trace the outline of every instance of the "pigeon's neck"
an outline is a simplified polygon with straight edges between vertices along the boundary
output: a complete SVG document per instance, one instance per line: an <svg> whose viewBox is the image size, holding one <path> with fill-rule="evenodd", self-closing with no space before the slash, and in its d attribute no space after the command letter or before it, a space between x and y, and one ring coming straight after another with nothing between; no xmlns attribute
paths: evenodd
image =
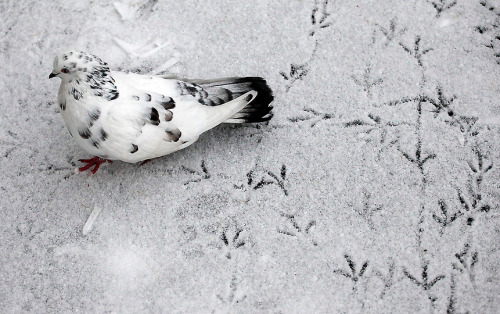
<svg viewBox="0 0 500 314"><path fill-rule="evenodd" d="M109 68L105 66L95 67L90 72L83 72L77 76L71 78L64 82L68 95L78 101L83 98L98 98L98 100L110 101L119 98L119 93L114 80L110 73Z"/></svg>

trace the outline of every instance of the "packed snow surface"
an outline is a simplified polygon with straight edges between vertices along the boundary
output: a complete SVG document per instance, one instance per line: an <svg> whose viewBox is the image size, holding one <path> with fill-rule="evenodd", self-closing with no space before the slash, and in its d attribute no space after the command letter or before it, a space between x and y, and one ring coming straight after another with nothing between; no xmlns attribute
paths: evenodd
<svg viewBox="0 0 500 314"><path fill-rule="evenodd" d="M44 312L297 313L353 312L492 313L500 309L500 82L500 0L391 0L371 1L311 0L61 1L0 1L0 68L0 160L3 178L0 182L0 313ZM274 117L267 125L222 125L204 134L194 146L142 165L119 162L104 165L95 175L75 174L79 159L92 157L79 148L63 125L56 99L60 81L48 78L55 54L74 49L95 53L115 70L203 79L240 76L263 76L275 92Z"/></svg>

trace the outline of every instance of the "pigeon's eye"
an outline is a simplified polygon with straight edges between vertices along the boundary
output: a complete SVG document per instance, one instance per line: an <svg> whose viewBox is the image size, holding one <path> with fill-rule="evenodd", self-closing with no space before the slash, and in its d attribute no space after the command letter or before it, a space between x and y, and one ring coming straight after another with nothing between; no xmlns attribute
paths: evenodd
<svg viewBox="0 0 500 314"><path fill-rule="evenodd" d="M62 71L60 72L65 73L69 73L69 70L66 68L64 68L60 70Z"/></svg>

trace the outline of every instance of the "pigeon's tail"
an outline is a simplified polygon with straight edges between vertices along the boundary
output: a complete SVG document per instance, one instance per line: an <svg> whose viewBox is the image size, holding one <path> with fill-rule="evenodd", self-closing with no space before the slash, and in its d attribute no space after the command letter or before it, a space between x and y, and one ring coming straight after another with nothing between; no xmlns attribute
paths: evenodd
<svg viewBox="0 0 500 314"><path fill-rule="evenodd" d="M246 77L242 78L230 78L213 81L197 82L208 94L207 105L215 106L232 100L250 91L255 91L258 93L255 99L250 102L247 106L227 120L223 123L253 123L266 121L270 120L274 115L270 111L274 108L270 105L274 98L273 93L267 84L265 79L258 77Z"/></svg>

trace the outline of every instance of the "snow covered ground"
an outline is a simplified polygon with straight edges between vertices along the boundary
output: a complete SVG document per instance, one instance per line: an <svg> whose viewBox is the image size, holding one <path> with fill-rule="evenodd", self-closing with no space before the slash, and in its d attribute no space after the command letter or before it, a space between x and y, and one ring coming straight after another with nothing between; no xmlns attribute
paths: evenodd
<svg viewBox="0 0 500 314"><path fill-rule="evenodd" d="M500 0L385 0L381 1L301 0L210 1L142 0L130 1L0 1L0 69L0 159L2 174L0 185L0 313L13 312L269 312L273 313L340 312L494 312L500 307L500 137ZM210 131L192 147L141 166L118 162L102 167L95 176L73 174L79 159L89 157L74 142L63 125L56 102L59 81L48 79L54 55L74 48L99 55L114 69L160 74L171 73L190 78L210 78L234 76L264 76L275 91L275 118L267 125L221 126ZM83 236L83 226L95 208L102 209L90 232Z"/></svg>

